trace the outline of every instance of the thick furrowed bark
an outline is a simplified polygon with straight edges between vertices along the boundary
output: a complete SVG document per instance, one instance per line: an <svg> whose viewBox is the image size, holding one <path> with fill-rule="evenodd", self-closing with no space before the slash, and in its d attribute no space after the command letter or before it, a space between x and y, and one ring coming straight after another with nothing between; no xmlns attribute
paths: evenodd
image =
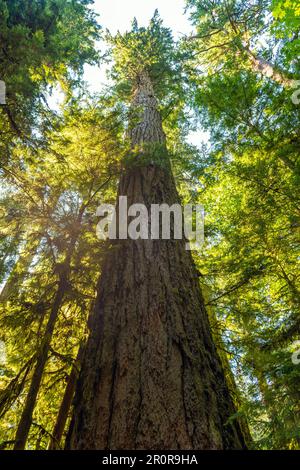
<svg viewBox="0 0 300 470"><path fill-rule="evenodd" d="M196 272L190 252L185 250L185 240L129 240L116 240L111 244L99 281L97 302L89 321L90 333L76 392L73 416L66 445L70 449L239 449L244 447L244 441L238 422L225 425L229 417L235 412L219 358L213 342ZM170 167L165 158L165 139L151 83L146 73L138 76L132 105L141 120L128 132L133 149L139 148L142 154L152 144L161 146L162 152L161 166L149 163L127 169L120 180L118 196L128 196L128 206L137 203L143 204L150 210L151 204L165 203L171 206L179 201Z"/></svg>
<svg viewBox="0 0 300 470"><path fill-rule="evenodd" d="M211 335L207 316L190 252L186 251L184 240L120 240L113 245L107 258L99 286L97 305L90 322L91 334L88 343L78 387L74 416L66 447L74 449L223 449L243 447L243 438L238 424L224 425L235 410L225 381L224 374ZM144 203L148 208L151 203L175 203L178 198L173 180L168 171L152 166L133 170L121 179L119 195L128 195L128 205L134 202Z"/></svg>

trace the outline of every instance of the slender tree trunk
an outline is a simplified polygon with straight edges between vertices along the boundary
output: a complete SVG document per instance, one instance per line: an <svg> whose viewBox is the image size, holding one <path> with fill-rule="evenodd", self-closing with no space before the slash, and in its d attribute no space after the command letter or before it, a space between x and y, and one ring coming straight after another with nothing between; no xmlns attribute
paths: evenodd
<svg viewBox="0 0 300 470"><path fill-rule="evenodd" d="M112 244L103 267L96 305L89 322L90 334L85 352L75 398L74 410L66 447L70 449L239 449L244 447L244 441L240 427L236 421L226 424L227 420L235 411L216 349L213 342L195 267L190 252L185 250L185 240L140 240L119 240ZM151 204L165 203L171 205L179 200L169 165L148 163L140 164L137 157L136 165L128 168L120 179L118 196L128 196L128 206L134 203L143 203L149 210ZM143 73L138 77L133 104L140 116L139 122L129 132L133 148L139 146L142 152L152 144L161 144L162 154L165 154L165 139L152 87L147 74Z"/></svg>
<svg viewBox="0 0 300 470"><path fill-rule="evenodd" d="M17 450L23 450L25 447L30 428L32 421L32 417L36 401L42 378L48 355L55 324L65 291L66 291L67 285L66 279L63 276L60 280L59 284L45 331L43 340L38 356L36 364L26 399L25 404L17 430L14 449Z"/></svg>
<svg viewBox="0 0 300 470"><path fill-rule="evenodd" d="M57 417L56 421L48 449L51 450L56 450L61 448L60 445L61 441L68 417L74 395L76 383L78 378L84 347L80 346L76 359L73 364L67 383L64 394Z"/></svg>
<svg viewBox="0 0 300 470"><path fill-rule="evenodd" d="M251 62L253 71L260 73L264 76L276 82L285 87L294 87L294 80L289 78L285 72L281 70L269 61L257 55L252 51L247 43L243 43L240 48L241 51L246 53ZM238 25L233 18L226 4L225 7L231 27L235 34L239 37L240 35L240 30Z"/></svg>
<svg viewBox="0 0 300 470"><path fill-rule="evenodd" d="M245 46L242 49L248 56L252 65L253 70L274 81L285 87L291 87L293 88L295 80L290 78L281 70L269 61L265 60L265 59L254 54L250 49L250 48Z"/></svg>
<svg viewBox="0 0 300 470"><path fill-rule="evenodd" d="M70 266L71 260L75 246L77 240L82 219L85 208L85 205L82 205L78 216L76 229L69 246L64 263L60 265L59 274L59 283L49 316L40 350L37 355L37 360L25 402L25 403L21 418L17 429L14 450L23 450L25 447L32 421L32 417L36 401L49 352L54 329L62 302L69 283Z"/></svg>
<svg viewBox="0 0 300 470"><path fill-rule="evenodd" d="M293 88L295 87L295 79L289 77L287 72L282 70L274 64L264 58L257 55L250 49L248 45L242 43L236 53L238 57L243 53L246 53L251 63L252 70L278 83L284 87ZM204 38L205 36L194 35L189 37L189 40L195 40ZM236 34L239 35L239 32L235 29ZM214 32L211 34L206 37L210 37Z"/></svg>
<svg viewBox="0 0 300 470"><path fill-rule="evenodd" d="M33 355L20 370L16 376L11 380L6 388L0 391L0 420L4 417L7 411L11 408L18 397L19 397L23 390L26 382L27 377L31 370L33 366L35 357Z"/></svg>

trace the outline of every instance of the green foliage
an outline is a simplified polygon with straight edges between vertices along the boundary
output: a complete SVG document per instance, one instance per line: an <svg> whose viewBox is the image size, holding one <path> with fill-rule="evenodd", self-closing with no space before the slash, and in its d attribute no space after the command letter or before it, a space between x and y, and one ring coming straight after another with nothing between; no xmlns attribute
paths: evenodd
<svg viewBox="0 0 300 470"><path fill-rule="evenodd" d="M285 76L297 78L299 71L299 6L294 0L188 0L187 5L197 34L176 44L156 12L148 28L140 27L135 19L130 32L106 37L111 49L113 86L109 93L98 97L86 96L79 83L84 63L93 63L99 59L94 46L100 29L87 0L0 1L0 78L7 83L7 105L1 108L0 138L2 188L0 195L0 280L9 292L0 307L0 340L5 343L6 355L0 354L0 448L11 448L31 377L66 257L70 252L70 273L56 324L28 441L28 449L46 449L73 361L87 332L87 318L94 301L97 281L107 246L96 238L96 209L100 202L114 203L118 177L126 165L166 164L169 155L182 201L204 204L206 214L206 241L202 252L195 255L214 337L238 411L231 419L248 421L255 449L300 449L299 365L292 364L293 343L300 336L299 233L300 129L299 108L291 99L292 91L253 68L251 54L269 61ZM168 156L160 146L147 148L139 160L124 140L132 92L138 74L145 70L149 73L158 99L167 141ZM44 103L44 94L58 82L66 93L65 107L58 115L48 110ZM198 148L187 143L188 134L198 123L210 132L210 143Z"/></svg>
<svg viewBox="0 0 300 470"><path fill-rule="evenodd" d="M298 265L299 259L299 196L300 161L299 108L291 99L292 91L254 69L243 48L251 47L257 56L271 60L287 75L299 71L295 53L298 41L291 11L294 4L287 2L203 2L191 1L192 16L198 38L182 45L195 51L190 76L194 84L194 106L202 126L211 132L210 145L207 149L200 179L202 186L198 199L206 208L206 244L197 262L203 275L202 280L212 293L208 304L214 309L221 328L235 378L242 396L241 409L248 419L255 447L266 449L298 449L300 440L300 413L297 386L299 379L299 366L292 363L291 352L292 344L300 335L300 325L298 320L300 284ZM204 73L199 75L199 66ZM270 15L272 7L275 15Z"/></svg>
<svg viewBox="0 0 300 470"><path fill-rule="evenodd" d="M128 168L138 167L142 167L150 165L163 166L161 167L169 166L169 156L166 150L164 145L156 144L158 145L145 145L144 143L143 149L131 150L126 154L123 160L124 165Z"/></svg>
<svg viewBox="0 0 300 470"><path fill-rule="evenodd" d="M107 39L108 43L111 47L111 57L113 61L111 75L115 83L115 91L119 100L128 105L131 101L133 91L140 73L145 70L150 77L159 106L165 125L177 129L179 121L182 128L186 125L186 118L183 112L188 89L182 64L188 53L180 49L174 40L170 29L164 26L157 10L147 27L140 27L135 19L131 30L123 34L118 33L115 37L108 34Z"/></svg>
<svg viewBox="0 0 300 470"><path fill-rule="evenodd" d="M0 230L9 232L17 226L22 228L13 272L17 272L14 289L2 304L0 316L1 332L0 338L5 344L7 361L0 365L0 404L5 412L0 427L0 442L14 440L15 431L29 385L30 373L27 369L27 362L34 356L42 341L46 323L57 287L60 270L75 236L76 244L71 257L71 272L51 343L51 348L43 381L42 389L34 415L34 422L28 442L28 448L46 448L49 440L70 368L80 343L85 337L87 326L87 316L95 297L95 290L105 245L96 238L96 208L102 202L113 202L122 154L122 116L117 108L101 108L98 101L90 100L67 107L58 128L47 135L48 143L47 149L41 149L33 154L21 145L15 149L9 166L5 166L6 178L10 188L10 206L5 193L2 200L4 215ZM12 226L6 226L10 216L10 208L15 202L20 206L19 213L15 212ZM32 251L24 273L24 251ZM8 268L6 282L13 275ZM102 97L101 104L106 101L106 97ZM33 239L39 242L33 246ZM79 219L81 210L84 216Z"/></svg>
<svg viewBox="0 0 300 470"><path fill-rule="evenodd" d="M187 38L186 45L187 51L191 48L194 52L194 59L198 66L206 73L214 75L222 70L226 73L235 68L249 70L253 57L259 57L272 63L275 69L281 70L283 75L295 77L299 76L299 62L296 57L299 50L299 42L297 31L299 24L296 2L263 0L246 1L242 0L220 0L212 1L187 0L187 5L190 9L191 18L196 29L196 34L192 38ZM278 19L278 15L283 15L284 20Z"/></svg>
<svg viewBox="0 0 300 470"><path fill-rule="evenodd" d="M100 31L95 15L88 6L91 2L83 0L75 0L71 2L60 0L0 0L0 37L1 41L0 58L0 79L6 83L6 104L0 107L1 124L0 128L2 161L5 156L9 159L9 151L12 145L11 139L16 136L31 145L32 134L36 136L38 128L49 125L49 112L44 102L46 93L52 85L59 83L65 92L78 85L85 63L95 63L99 58L94 46Z"/></svg>
<svg viewBox="0 0 300 470"><path fill-rule="evenodd" d="M299 61L300 47L299 29L300 19L300 12L299 3L295 0L273 0L272 5L272 13L275 20L272 29L276 37L284 41L284 50L286 57L286 62L291 61Z"/></svg>
<svg viewBox="0 0 300 470"><path fill-rule="evenodd" d="M112 53L114 61L113 76L118 80L120 88L124 88L127 101L130 97L130 93L137 77L143 70L147 70L155 89L156 96L160 99L170 91L168 87L170 81L178 69L176 62L176 53L172 36L171 30L163 26L162 21L159 17L158 11L156 11L148 27L139 27L135 19L132 24L132 30L122 35L119 33L114 37L108 34L108 40L112 47Z"/></svg>

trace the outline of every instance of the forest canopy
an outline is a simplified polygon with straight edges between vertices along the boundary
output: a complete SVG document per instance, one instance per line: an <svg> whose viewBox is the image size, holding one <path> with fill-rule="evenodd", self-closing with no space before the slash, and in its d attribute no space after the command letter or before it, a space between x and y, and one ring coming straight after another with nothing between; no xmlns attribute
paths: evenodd
<svg viewBox="0 0 300 470"><path fill-rule="evenodd" d="M160 17L158 7L147 28L134 19L128 32L113 34L105 29L90 0L0 0L0 81L5 83L5 101L0 103L0 286L0 450L19 448L39 450L71 448L81 442L77 436L79 415L89 416L79 402L90 399L89 379L93 376L95 390L100 383L101 371L109 361L104 350L94 357L101 358L99 369L86 359L92 343L118 343L113 352L124 351L124 376L136 349L123 334L113 337L113 331L130 327L133 298L121 264L108 264L116 248L97 238L97 206L114 203L124 187L147 188L147 181L155 181L157 192L142 193L146 200L167 202L178 196L168 172L173 175L181 204L200 204L205 210L204 242L200 250L192 251L192 268L179 273L176 267L190 261L174 248L161 252L161 271L169 269L168 277L178 279L157 305L152 322L148 319L140 338L147 333L153 343L160 341L163 329L175 351L170 361L174 369L186 359L188 372L207 364L207 381L194 387L202 398L220 386L231 405L207 418L209 436L203 432L206 448L232 448L236 442L238 448L300 450L300 272L299 268L300 214L300 62L300 8L297 0L186 0L186 13L192 33L176 37ZM103 339L94 332L107 312L101 303L111 305L103 287L116 284L119 275L122 291L111 311L120 309L127 319L104 327ZM107 67L109 80L100 93L91 91L83 79L86 65ZM138 285L152 285L149 255L144 271L134 264L143 259L137 247L129 273ZM189 290L201 307L194 318L187 305L186 315L191 315L190 327L178 327L179 319L173 318L164 302L185 315ZM209 329L202 348L192 343L200 315L208 317ZM147 119L156 123L154 143L140 134ZM63 98L58 108L49 105L49 97L59 88ZM189 137L196 132L206 132L209 138L196 146ZM216 387L209 371L220 364L226 383L216 371ZM167 448L168 440L159 439L150 433L157 447ZM224 435L214 428L219 416L223 418ZM111 444L123 442L113 426ZM113 384L123 383L117 364ZM185 395L192 397L189 372ZM178 441L183 448L189 438L180 434ZM128 176L143 175L134 185ZM205 337L207 327L204 319L201 331ZM199 435L191 437L195 447ZM122 401L114 400L115 411ZM152 366L162 373L155 361Z"/></svg>

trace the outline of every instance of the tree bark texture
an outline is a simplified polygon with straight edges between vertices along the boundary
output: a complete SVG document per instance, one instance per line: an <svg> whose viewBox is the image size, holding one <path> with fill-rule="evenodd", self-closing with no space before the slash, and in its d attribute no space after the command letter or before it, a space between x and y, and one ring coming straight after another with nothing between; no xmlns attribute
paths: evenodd
<svg viewBox="0 0 300 470"><path fill-rule="evenodd" d="M222 368L212 337L196 270L190 252L185 249L185 240L128 240L112 242L105 261L98 287L97 302L89 320L90 334L84 356L76 393L72 420L67 439L66 449L239 449L244 447L244 440L239 424L235 421L226 424L228 419L235 411ZM170 205L180 202L169 166L150 164L128 168L121 177L117 196L127 196L129 205L142 202L149 210L151 204L165 203ZM164 136L153 90L145 75L138 79L133 102L140 106L140 121L129 133L133 147L147 143L164 143Z"/></svg>

